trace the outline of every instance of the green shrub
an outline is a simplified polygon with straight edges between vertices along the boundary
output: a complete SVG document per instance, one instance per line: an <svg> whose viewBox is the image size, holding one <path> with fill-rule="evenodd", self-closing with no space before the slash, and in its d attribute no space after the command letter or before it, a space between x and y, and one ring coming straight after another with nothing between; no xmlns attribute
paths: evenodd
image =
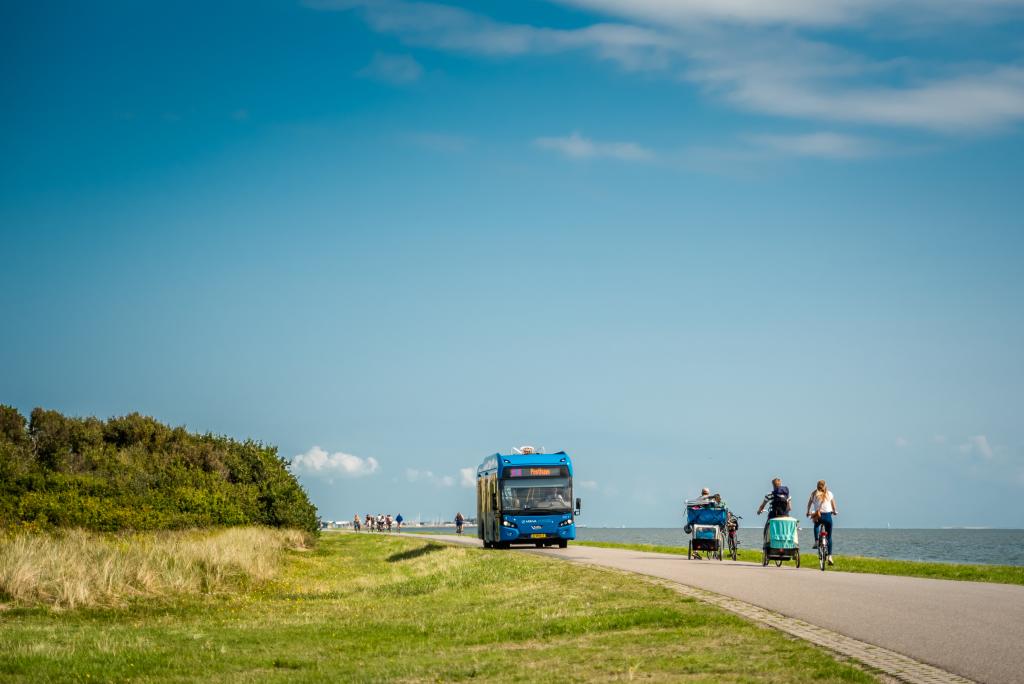
<svg viewBox="0 0 1024 684"><path fill-rule="evenodd" d="M35 408L27 422L16 409L0 404L0 526L41 529L76 527L101 531L173 529L208 526L268 525L317 532L317 512L275 448L250 440L239 442L223 436L190 434L183 428L171 428L153 419L136 413L103 421L93 418L68 418L55 411Z"/></svg>

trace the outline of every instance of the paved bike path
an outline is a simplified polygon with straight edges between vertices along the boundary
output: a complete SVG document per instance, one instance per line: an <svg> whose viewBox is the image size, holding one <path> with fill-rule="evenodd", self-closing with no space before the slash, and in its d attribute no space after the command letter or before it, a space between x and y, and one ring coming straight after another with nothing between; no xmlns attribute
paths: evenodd
<svg viewBox="0 0 1024 684"><path fill-rule="evenodd" d="M1024 586L797 569L788 564L780 568L744 562L687 560L685 556L570 545L568 549L523 549L530 553L650 575L729 596L905 655L976 681L990 683L1024 682ZM479 546L477 539L445 535L443 539Z"/></svg>

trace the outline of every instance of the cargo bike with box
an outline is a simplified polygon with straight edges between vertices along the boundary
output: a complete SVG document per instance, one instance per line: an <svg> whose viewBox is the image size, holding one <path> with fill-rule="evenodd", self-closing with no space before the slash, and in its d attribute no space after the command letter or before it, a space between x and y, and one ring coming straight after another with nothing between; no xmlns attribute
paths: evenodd
<svg viewBox="0 0 1024 684"><path fill-rule="evenodd" d="M702 497L698 499L686 501L686 522L683 532L689 535L687 558L691 559L702 551L712 558L722 561L726 542L726 528L731 516L727 507L714 497Z"/></svg>

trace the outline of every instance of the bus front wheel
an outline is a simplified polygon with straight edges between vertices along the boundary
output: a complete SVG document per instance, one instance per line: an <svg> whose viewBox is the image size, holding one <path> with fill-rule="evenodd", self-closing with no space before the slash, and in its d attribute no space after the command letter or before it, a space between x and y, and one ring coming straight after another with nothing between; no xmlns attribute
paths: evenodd
<svg viewBox="0 0 1024 684"><path fill-rule="evenodd" d="M567 548L568 543L567 540L560 540L558 543L558 548L563 549Z"/></svg>

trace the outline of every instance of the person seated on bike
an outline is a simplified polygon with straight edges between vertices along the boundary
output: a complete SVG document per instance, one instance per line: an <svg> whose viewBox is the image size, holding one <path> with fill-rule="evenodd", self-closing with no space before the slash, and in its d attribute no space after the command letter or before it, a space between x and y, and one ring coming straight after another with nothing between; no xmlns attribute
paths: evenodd
<svg viewBox="0 0 1024 684"><path fill-rule="evenodd" d="M782 481L780 477L775 477L772 481L772 491L767 494L762 501L757 511L757 515L760 515L767 505L769 507L768 516L764 528L764 533L765 543L767 543L769 521L774 518L783 517L788 516L791 509L791 501L788 488L782 485Z"/></svg>
<svg viewBox="0 0 1024 684"><path fill-rule="evenodd" d="M773 491L766 494L757 511L758 516L762 513L765 507L769 505L768 519L788 516L791 509L791 502L788 487L783 486L781 478L777 477L772 480Z"/></svg>
<svg viewBox="0 0 1024 684"><path fill-rule="evenodd" d="M718 508L727 508L726 504L722 501L720 494L711 494L710 488L704 487L701 492L701 494L692 504L696 506L706 506ZM693 555L695 559L700 559L699 554L695 551ZM720 526L724 535L728 529L724 526ZM689 534L688 526L683 530Z"/></svg>
<svg viewBox="0 0 1024 684"><path fill-rule="evenodd" d="M700 495L695 501L695 505L704 505L711 502L711 496L710 489L706 487L703 487ZM696 550L693 553L693 558L698 560L702 558Z"/></svg>
<svg viewBox="0 0 1024 684"><path fill-rule="evenodd" d="M461 512L457 512L455 517L456 533L462 535L465 519L461 513Z"/></svg>
<svg viewBox="0 0 1024 684"><path fill-rule="evenodd" d="M818 537L821 527L825 528L828 542L827 551L827 561L830 566L834 564L832 557L833 541L833 516L838 514L835 498L824 480L819 480L808 501L807 510L807 517L811 518L814 523L814 549L818 547Z"/></svg>

